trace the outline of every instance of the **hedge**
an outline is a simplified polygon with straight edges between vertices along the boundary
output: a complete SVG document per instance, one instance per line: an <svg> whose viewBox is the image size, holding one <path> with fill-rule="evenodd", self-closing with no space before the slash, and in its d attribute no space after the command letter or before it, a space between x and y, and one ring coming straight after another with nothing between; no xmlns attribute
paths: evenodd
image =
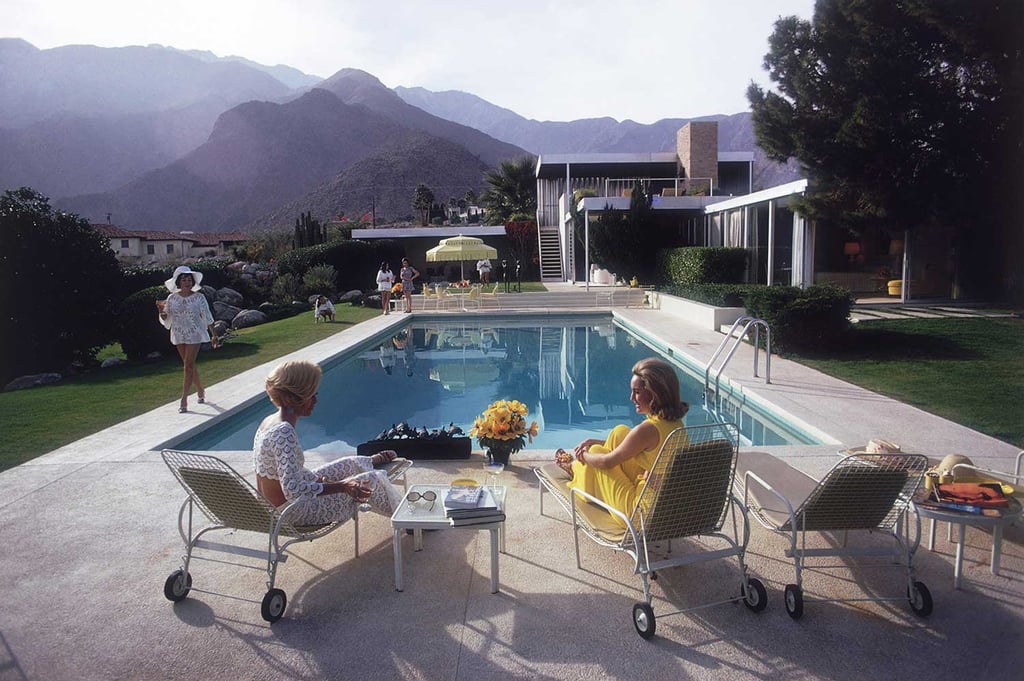
<svg viewBox="0 0 1024 681"><path fill-rule="evenodd" d="M658 253L659 267L666 281L676 284L737 284L743 281L747 267L748 251L743 248L721 247L684 247L663 250Z"/></svg>
<svg viewBox="0 0 1024 681"><path fill-rule="evenodd" d="M832 285L816 285L804 289L788 286L771 286L747 284L706 284L702 285L675 285L664 288L665 293L714 306L727 307L743 307L748 314L765 320L771 329L773 350L811 350L832 348L842 344L849 327L849 315L853 300L847 289Z"/></svg>

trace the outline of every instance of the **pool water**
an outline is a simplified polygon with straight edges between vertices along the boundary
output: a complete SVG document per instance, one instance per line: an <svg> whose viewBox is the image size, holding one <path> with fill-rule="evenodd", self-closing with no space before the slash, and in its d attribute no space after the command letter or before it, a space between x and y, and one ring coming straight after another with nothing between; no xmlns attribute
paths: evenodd
<svg viewBox="0 0 1024 681"><path fill-rule="evenodd" d="M589 437L602 437L617 423L633 425L641 420L629 398L630 369L637 360L654 355L662 356L677 368L683 397L691 406L684 423L691 426L721 420L703 408L703 372L664 355L606 315L576 318L560 323L545 319L475 317L469 322L414 322L398 333L349 350L325 366L315 413L299 421L297 431L306 450L349 451L399 423L430 430L455 426L468 433L474 419L495 399L517 399L529 407L529 419L538 421L540 432L530 447L545 449L568 448ZM176 446L187 450L250 450L257 424L275 409L267 398ZM728 417L740 423L743 440L752 445L809 444L816 441L799 430L747 405Z"/></svg>

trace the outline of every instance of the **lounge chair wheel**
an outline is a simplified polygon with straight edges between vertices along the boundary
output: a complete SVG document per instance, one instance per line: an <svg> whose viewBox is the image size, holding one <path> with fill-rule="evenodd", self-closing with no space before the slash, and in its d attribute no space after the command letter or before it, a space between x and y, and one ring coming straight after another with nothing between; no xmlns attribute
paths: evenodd
<svg viewBox="0 0 1024 681"><path fill-rule="evenodd" d="M655 635L656 627L656 622L653 608L647 603L643 602L639 602L633 605L633 622L637 632L643 639L650 639Z"/></svg>
<svg viewBox="0 0 1024 681"><path fill-rule="evenodd" d="M797 620L801 618L803 613L803 596L801 587L794 584L788 584L785 589L784 599L787 612L792 619Z"/></svg>
<svg viewBox="0 0 1024 681"><path fill-rule="evenodd" d="M747 582L746 594L744 598L744 605L750 610L754 612L759 612L765 609L767 602L767 592L765 587L761 581L755 578L749 578Z"/></svg>
<svg viewBox="0 0 1024 681"><path fill-rule="evenodd" d="M262 601L261 612L263 619L271 623L278 621L282 616L287 603L287 598L285 593L282 589L273 588L268 591Z"/></svg>
<svg viewBox="0 0 1024 681"><path fill-rule="evenodd" d="M164 586L164 594L167 599L173 602L177 602L183 600L189 593L192 583L191 575L180 569L171 573L167 579Z"/></svg>
<svg viewBox="0 0 1024 681"><path fill-rule="evenodd" d="M908 589L908 599L911 607L914 613L922 617L927 617L932 613L933 607L933 601L929 590L921 581L914 581L911 589Z"/></svg>

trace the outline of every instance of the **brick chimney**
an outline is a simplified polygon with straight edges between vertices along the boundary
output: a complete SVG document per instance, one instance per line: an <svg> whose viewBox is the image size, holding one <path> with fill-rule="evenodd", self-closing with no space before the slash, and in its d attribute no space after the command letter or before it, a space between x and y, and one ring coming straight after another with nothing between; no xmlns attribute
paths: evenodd
<svg viewBox="0 0 1024 681"><path fill-rule="evenodd" d="M690 121L677 132L677 156L687 179L700 178L712 178L715 189L719 186L718 169L718 121ZM697 187L706 187L706 181L698 182Z"/></svg>

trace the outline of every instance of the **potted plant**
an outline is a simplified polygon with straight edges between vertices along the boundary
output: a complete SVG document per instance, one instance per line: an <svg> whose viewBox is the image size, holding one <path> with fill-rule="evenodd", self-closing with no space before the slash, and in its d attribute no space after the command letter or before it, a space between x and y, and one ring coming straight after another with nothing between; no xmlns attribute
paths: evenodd
<svg viewBox="0 0 1024 681"><path fill-rule="evenodd" d="M528 413L527 407L519 401L498 400L489 405L482 415L476 418L470 430L470 437L476 437L489 459L497 463L507 464L511 455L519 451L537 435L539 428L536 420L527 425L526 417Z"/></svg>

